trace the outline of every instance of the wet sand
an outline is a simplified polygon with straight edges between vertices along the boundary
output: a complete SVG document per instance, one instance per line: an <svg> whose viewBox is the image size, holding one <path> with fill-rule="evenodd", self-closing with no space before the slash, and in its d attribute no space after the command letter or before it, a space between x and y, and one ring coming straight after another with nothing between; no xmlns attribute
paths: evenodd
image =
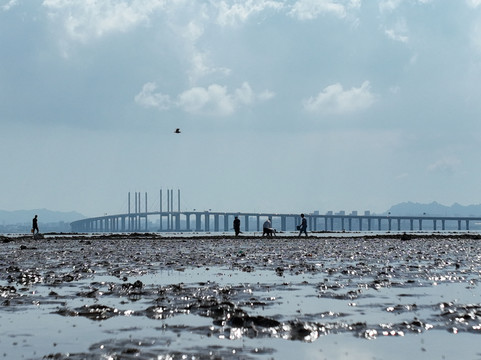
<svg viewBox="0 0 481 360"><path fill-rule="evenodd" d="M404 359L410 357L421 359L479 358L481 353L477 346L481 333L481 307L479 283L481 266L481 242L478 234L412 234L409 241L395 234L352 236L348 234L305 238L289 237L266 238L247 236L236 238L228 235L174 236L143 234L93 236L65 234L48 236L40 241L28 237L0 237L0 355L5 358L52 359L287 359L293 358L338 359Z"/></svg>

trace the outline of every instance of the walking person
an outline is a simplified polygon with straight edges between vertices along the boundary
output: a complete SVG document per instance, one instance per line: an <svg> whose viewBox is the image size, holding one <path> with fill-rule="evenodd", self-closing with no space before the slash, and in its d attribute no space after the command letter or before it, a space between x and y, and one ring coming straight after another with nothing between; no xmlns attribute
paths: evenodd
<svg viewBox="0 0 481 360"><path fill-rule="evenodd" d="M298 237L300 237L302 233L305 233L306 237L308 236L307 231L307 220L304 215L305 214L301 214L301 225L299 227L300 232L299 233Z"/></svg>
<svg viewBox="0 0 481 360"><path fill-rule="evenodd" d="M36 216L32 219L32 233L34 236L35 238L35 235L39 233L38 222L38 218L37 220L38 215L34 215ZM36 230L36 234L35 232Z"/></svg>
<svg viewBox="0 0 481 360"><path fill-rule="evenodd" d="M238 236L240 232L240 223L241 223L239 218L237 217L239 216L235 216L235 218L233 222L233 227L235 232L235 236Z"/></svg>

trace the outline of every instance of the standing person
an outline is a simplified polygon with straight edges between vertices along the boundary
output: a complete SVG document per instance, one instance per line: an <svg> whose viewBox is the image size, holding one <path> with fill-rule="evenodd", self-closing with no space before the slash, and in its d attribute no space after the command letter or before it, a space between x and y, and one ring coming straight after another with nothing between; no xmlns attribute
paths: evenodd
<svg viewBox="0 0 481 360"><path fill-rule="evenodd" d="M239 216L235 216L235 218L233 222L233 227L235 232L235 236L238 236L240 232L240 223L241 223L239 218L237 217Z"/></svg>
<svg viewBox="0 0 481 360"><path fill-rule="evenodd" d="M35 237L35 230L37 234L39 233L38 222L38 218L37 220L38 215L35 215L35 216L32 221L32 235L33 233Z"/></svg>
<svg viewBox="0 0 481 360"><path fill-rule="evenodd" d="M300 237L303 232L305 233L306 237L308 236L307 231L307 220L304 215L305 214L301 214L301 226L300 224L299 229L300 231L298 236Z"/></svg>

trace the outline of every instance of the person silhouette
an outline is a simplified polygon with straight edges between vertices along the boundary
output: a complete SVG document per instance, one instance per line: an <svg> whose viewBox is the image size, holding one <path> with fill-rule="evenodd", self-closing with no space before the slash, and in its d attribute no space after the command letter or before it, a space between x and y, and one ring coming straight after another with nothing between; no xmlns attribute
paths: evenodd
<svg viewBox="0 0 481 360"><path fill-rule="evenodd" d="M34 215L36 216L32 219L32 232L35 236L35 230L37 235L39 233L38 222L38 218L37 220L38 215Z"/></svg>
<svg viewBox="0 0 481 360"><path fill-rule="evenodd" d="M301 225L299 227L299 234L298 236L300 237L302 233L305 233L306 237L308 236L307 231L307 219L306 219L304 214L301 214Z"/></svg>
<svg viewBox="0 0 481 360"><path fill-rule="evenodd" d="M234 232L235 230L235 235L238 236L240 232L240 223L241 223L239 218L237 217L239 216L235 216L235 218L233 222Z"/></svg>
<svg viewBox="0 0 481 360"><path fill-rule="evenodd" d="M263 223L263 237L265 236L269 237L273 236L274 233L275 235L275 229L272 228L271 222L269 218Z"/></svg>

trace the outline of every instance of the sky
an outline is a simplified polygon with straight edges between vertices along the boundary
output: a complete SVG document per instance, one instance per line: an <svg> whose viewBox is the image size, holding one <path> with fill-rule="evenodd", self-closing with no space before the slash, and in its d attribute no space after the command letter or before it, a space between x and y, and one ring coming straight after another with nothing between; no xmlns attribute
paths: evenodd
<svg viewBox="0 0 481 360"><path fill-rule="evenodd" d="M127 193L148 193L148 211L159 209L159 190L181 189L181 210L284 212L369 211L380 214L399 202L481 204L481 0L128 0L0 0L0 210L46 209L58 211L77 211L88 217L127 212Z"/></svg>

